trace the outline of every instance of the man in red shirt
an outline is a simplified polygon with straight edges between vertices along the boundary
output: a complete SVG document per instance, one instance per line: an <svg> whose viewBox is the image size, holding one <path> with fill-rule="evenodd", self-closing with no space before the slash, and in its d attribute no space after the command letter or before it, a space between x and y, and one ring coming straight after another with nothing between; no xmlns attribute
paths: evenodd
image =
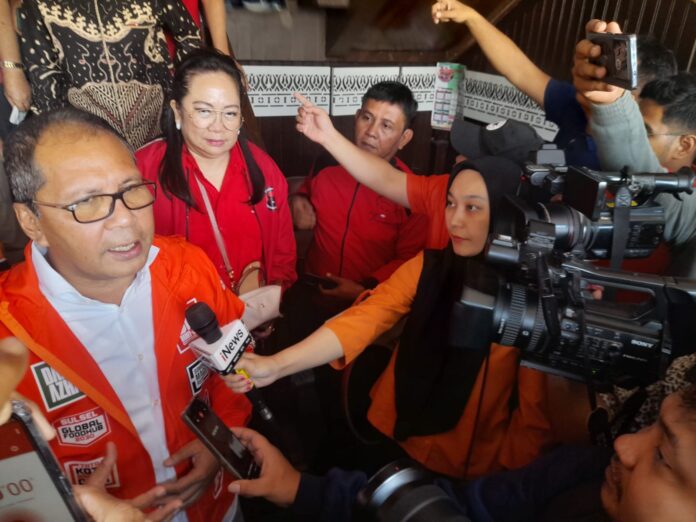
<svg viewBox="0 0 696 522"><path fill-rule="evenodd" d="M423 215L412 213L401 204L392 202L354 179L344 167L338 165L327 167L308 179L290 201L296 229L314 229L313 241L307 254L305 272L329 278L337 283L336 289L319 288L321 294L341 301L340 308L348 306L366 289L372 288L387 278L404 262L419 252L425 245L427 218ZM414 175L408 167L395 156L413 137L411 125L417 111L417 104L410 89L399 82L385 81L372 86L363 97L362 107L355 114L354 143L358 148L386 161L400 171Z"/></svg>

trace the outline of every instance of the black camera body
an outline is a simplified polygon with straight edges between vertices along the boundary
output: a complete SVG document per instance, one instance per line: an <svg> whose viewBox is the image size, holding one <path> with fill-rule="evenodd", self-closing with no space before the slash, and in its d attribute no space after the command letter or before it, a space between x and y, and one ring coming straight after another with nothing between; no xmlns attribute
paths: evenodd
<svg viewBox="0 0 696 522"><path fill-rule="evenodd" d="M644 385L657 380L675 356L693 352L692 341L696 328L689 324L688 317L696 317L696 283L689 280L625 272L594 266L587 258L609 258L616 247L617 208L623 207L623 257L647 257L660 242L665 224L664 210L653 198L658 193L691 192L695 176L689 169L673 174L650 174L602 173L583 168L550 168L544 173L537 165L526 174L527 184L542 189L548 197L548 186L562 187L563 202L540 201L528 187L523 187L526 198L508 195L495 219L494 231L487 248L486 257L496 269L497 289L464 287L460 302L455 305L453 325L467 324L465 329L454 326L450 334L453 344L467 349L485 349L493 342L519 348L523 365L571 378L625 386ZM606 295L626 290L640 298L638 303L611 301ZM604 288L604 298L596 301L591 294L598 287ZM612 203L607 194L616 195Z"/></svg>

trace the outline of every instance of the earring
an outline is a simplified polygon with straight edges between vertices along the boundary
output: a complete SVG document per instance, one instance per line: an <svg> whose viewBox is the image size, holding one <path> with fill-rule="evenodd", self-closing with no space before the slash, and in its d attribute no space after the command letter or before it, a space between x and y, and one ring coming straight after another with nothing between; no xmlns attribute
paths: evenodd
<svg viewBox="0 0 696 522"><path fill-rule="evenodd" d="M240 134L241 130L242 129L238 129L237 132L238 136Z"/></svg>
<svg viewBox="0 0 696 522"><path fill-rule="evenodd" d="M175 126L177 130L181 130L181 125L180 121L177 120L175 123Z"/></svg>

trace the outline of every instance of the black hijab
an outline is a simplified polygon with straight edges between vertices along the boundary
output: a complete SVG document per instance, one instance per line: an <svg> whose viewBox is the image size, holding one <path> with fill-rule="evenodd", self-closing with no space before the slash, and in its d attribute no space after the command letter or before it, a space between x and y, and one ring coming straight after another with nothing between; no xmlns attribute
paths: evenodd
<svg viewBox="0 0 696 522"><path fill-rule="evenodd" d="M487 352L465 350L451 346L449 338L451 313L454 303L459 301L464 284L480 290L487 290L495 275L484 265L483 252L471 258L455 255L451 241L444 250L425 250L424 263L411 311L403 332L395 364L395 393L397 417L393 434L398 441L413 436L422 436L446 432L455 427L462 415ZM449 178L448 189L458 174L465 169L475 170L482 176L488 191L491 229L495 213L505 194L514 194L520 181L521 171L517 164L504 158L484 157L474 160L468 160L455 165Z"/></svg>

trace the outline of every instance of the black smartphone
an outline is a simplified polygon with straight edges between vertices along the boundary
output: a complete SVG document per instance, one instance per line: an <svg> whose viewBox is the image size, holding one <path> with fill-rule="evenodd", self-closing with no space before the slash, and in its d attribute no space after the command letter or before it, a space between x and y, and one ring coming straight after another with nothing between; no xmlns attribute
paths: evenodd
<svg viewBox="0 0 696 522"><path fill-rule="evenodd" d="M184 421L196 435L217 458L227 471L240 479L250 479L257 478L261 470L254 460L253 456L242 443L214 412L200 399L194 398L182 415Z"/></svg>
<svg viewBox="0 0 696 522"><path fill-rule="evenodd" d="M310 286L316 287L320 286L325 289L332 289L337 287L338 283L335 281L326 277L324 277L309 273L304 273L301 276L301 281Z"/></svg>
<svg viewBox="0 0 696 522"><path fill-rule="evenodd" d="M12 401L13 412L10 420L0 427L0 521L7 522L25 521L30 522L69 522L76 521L81 522L89 520L77 503L70 482L63 474L59 465L48 444L35 426L29 409L22 402Z"/></svg>
<svg viewBox="0 0 696 522"><path fill-rule="evenodd" d="M638 85L637 39L635 34L589 33L586 38L602 48L601 55L592 62L607 69L607 75L603 78L604 82L630 90L635 89Z"/></svg>

